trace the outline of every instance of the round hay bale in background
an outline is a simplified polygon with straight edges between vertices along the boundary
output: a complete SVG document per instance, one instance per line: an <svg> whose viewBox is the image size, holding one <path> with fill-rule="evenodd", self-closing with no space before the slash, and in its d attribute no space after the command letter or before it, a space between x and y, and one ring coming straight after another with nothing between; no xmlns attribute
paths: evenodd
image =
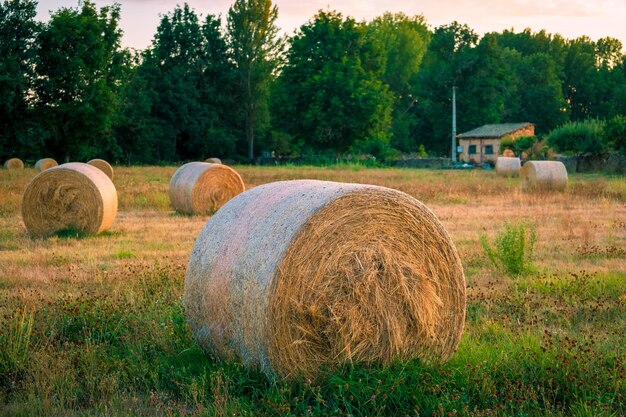
<svg viewBox="0 0 626 417"><path fill-rule="evenodd" d="M254 188L232 199L209 220L197 239L189 261L185 279L184 302L188 320L195 337L204 348L226 360L239 359L247 366L260 368L266 375L288 377L300 374L313 377L323 368L347 362L382 362L419 357L445 361L456 349L464 326L466 297L463 269L455 247L443 226L429 209L417 200L399 191L377 186L306 180L271 183Z"/></svg>
<svg viewBox="0 0 626 417"><path fill-rule="evenodd" d="M86 163L99 169L103 172L112 180L114 175L114 172L112 166L106 161L102 159L93 159L89 161Z"/></svg>
<svg viewBox="0 0 626 417"><path fill-rule="evenodd" d="M213 157L205 160L205 162L210 163L221 164L222 162L219 158Z"/></svg>
<svg viewBox="0 0 626 417"><path fill-rule="evenodd" d="M513 151L511 149L507 148L506 148L503 153L502 156L507 157L514 157L515 155Z"/></svg>
<svg viewBox="0 0 626 417"><path fill-rule="evenodd" d="M236 171L225 165L202 162L191 162L180 167L172 176L169 187L169 195L172 205L177 211L188 214L200 214L211 213L218 209L231 199L245 190L244 182Z"/></svg>
<svg viewBox="0 0 626 417"><path fill-rule="evenodd" d="M568 176L565 165L559 161L526 161L520 170L521 186L522 190L527 191L537 189L560 191L565 190L567 186Z"/></svg>
<svg viewBox="0 0 626 417"><path fill-rule="evenodd" d="M4 167L6 169L24 169L24 163L18 158L12 158L6 161L5 160Z"/></svg>
<svg viewBox="0 0 626 417"><path fill-rule="evenodd" d="M35 168L40 172L50 168L58 165L57 161L51 158L45 158L38 160L35 165Z"/></svg>
<svg viewBox="0 0 626 417"><path fill-rule="evenodd" d="M521 160L516 157L497 157L495 169L498 176L513 177L518 177L521 167Z"/></svg>
<svg viewBox="0 0 626 417"><path fill-rule="evenodd" d="M82 163L66 163L46 170L37 175L30 183L24 192L22 204L22 216L26 227L30 234L37 237L46 237L65 230L70 230L87 234L96 234L109 228L112 224L116 216L118 203L116 189L109 177L93 166Z"/></svg>

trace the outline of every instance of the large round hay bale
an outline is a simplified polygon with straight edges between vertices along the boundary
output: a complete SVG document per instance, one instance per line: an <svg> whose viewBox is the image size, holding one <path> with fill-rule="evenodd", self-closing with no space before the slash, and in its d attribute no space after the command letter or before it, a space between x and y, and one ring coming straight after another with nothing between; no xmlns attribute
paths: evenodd
<svg viewBox="0 0 626 417"><path fill-rule="evenodd" d="M205 162L210 163L220 164L222 163L221 159L214 157L213 157L206 159Z"/></svg>
<svg viewBox="0 0 626 417"><path fill-rule="evenodd" d="M188 214L202 214L211 213L218 209L231 199L245 190L244 182L236 171L225 165L202 162L191 162L180 167L172 176L169 187L169 194L172 205L177 211Z"/></svg>
<svg viewBox="0 0 626 417"><path fill-rule="evenodd" d="M102 159L93 159L89 161L86 163L97 168L103 172L112 180L114 175L114 172L112 166L106 161Z"/></svg>
<svg viewBox="0 0 626 417"><path fill-rule="evenodd" d="M466 295L463 269L455 247L443 226L429 209L417 200L399 191L377 186L306 180L271 183L254 188L232 199L209 220L197 239L190 258L185 280L184 301L188 320L195 337L205 349L226 360L238 359L248 366L260 368L267 376L289 377L299 374L314 376L323 368L347 362L380 363L417 357L444 361L456 350L464 326Z"/></svg>
<svg viewBox="0 0 626 417"><path fill-rule="evenodd" d="M58 165L57 161L51 158L45 158L38 160L35 165L35 168L40 172Z"/></svg>
<svg viewBox="0 0 626 417"><path fill-rule="evenodd" d="M112 224L116 216L118 203L116 189L109 177L93 166L82 163L66 163L46 170L37 175L30 183L24 192L22 204L22 216L26 227L30 234L37 237L46 237L62 231L69 230L87 234L96 234L109 228Z"/></svg>
<svg viewBox="0 0 626 417"><path fill-rule="evenodd" d="M12 158L6 161L5 160L4 167L6 169L24 169L24 163L18 158Z"/></svg>
<svg viewBox="0 0 626 417"><path fill-rule="evenodd" d="M497 157L495 169L498 176L513 177L518 177L521 167L521 162L520 158L514 157Z"/></svg>
<svg viewBox="0 0 626 417"><path fill-rule="evenodd" d="M567 186L568 176L565 165L559 161L526 161L520 170L521 188L523 191L540 190L546 190L561 191L565 190Z"/></svg>

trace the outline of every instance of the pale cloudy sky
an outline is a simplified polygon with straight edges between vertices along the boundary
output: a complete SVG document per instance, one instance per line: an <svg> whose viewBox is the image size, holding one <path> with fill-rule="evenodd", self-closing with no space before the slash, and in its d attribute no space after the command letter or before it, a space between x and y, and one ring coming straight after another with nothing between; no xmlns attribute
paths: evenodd
<svg viewBox="0 0 626 417"><path fill-rule="evenodd" d="M626 46L626 0L405 0L397 1L365 0L274 0L279 8L278 25L289 34L306 22L320 9L333 9L360 20L369 20L388 11L396 12L401 11L409 15L423 14L432 28L455 20L467 24L480 34L511 28L520 31L527 27L536 30L545 29L551 33L559 33L570 39L586 34L593 39L609 36L620 39ZM156 30L160 14L164 14L185 1L151 0L118 0L122 7L121 26L124 32L123 45L139 49L148 47ZM200 14L222 14L224 20L232 0L187 0L188 4ZM78 0L39 0L38 19L47 21L50 11L63 7L76 7ZM99 7L115 2L108 0L94 0Z"/></svg>

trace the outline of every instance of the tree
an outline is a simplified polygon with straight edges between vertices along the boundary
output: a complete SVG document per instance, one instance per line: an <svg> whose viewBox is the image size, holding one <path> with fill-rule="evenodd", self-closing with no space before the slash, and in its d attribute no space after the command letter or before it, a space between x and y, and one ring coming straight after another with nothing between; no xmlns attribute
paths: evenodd
<svg viewBox="0 0 626 417"><path fill-rule="evenodd" d="M202 36L200 24L196 12L185 3L182 7L178 6L171 12L162 16L151 47L144 52L144 59L140 69L140 75L145 81L151 97L151 114L155 137L154 142L157 159L171 161L187 157L187 149L192 148L191 143L196 143L202 139L204 135L202 124L203 119L199 87L203 64L202 59Z"/></svg>
<svg viewBox="0 0 626 417"><path fill-rule="evenodd" d="M472 49L476 47L478 40L478 35L468 26L454 22L448 25L436 27L424 58L418 80L417 113L418 117L416 131L416 135L421 138L426 148L436 154L450 154L451 114L451 97L453 85L458 87L459 108L465 94L464 88L473 65ZM468 112L459 111L460 117ZM462 122L459 127L463 126Z"/></svg>
<svg viewBox="0 0 626 417"><path fill-rule="evenodd" d="M118 99L120 104L119 110L116 115L113 126L117 142L120 147L127 164L142 162L157 162L156 154L155 139L157 135L151 114L153 103L153 96L146 79L141 72L140 62L141 56L138 54L128 56L124 74L121 80L121 86Z"/></svg>
<svg viewBox="0 0 626 417"><path fill-rule="evenodd" d="M471 129L489 123L503 123L507 104L515 100L518 90L517 81L511 67L510 54L498 46L497 37L492 34L486 34L480 41L476 47L466 51L466 67L462 80L456 84L459 88L458 97L458 127L462 130Z"/></svg>
<svg viewBox="0 0 626 417"><path fill-rule="evenodd" d="M594 78L596 71L596 64L595 45L588 37L584 36L567 43L567 53L564 68L565 73L564 90L565 99L569 103L571 111L571 119L577 121L585 120L593 116L590 104L595 93L594 83Z"/></svg>
<svg viewBox="0 0 626 417"><path fill-rule="evenodd" d="M388 146L393 98L386 85L380 81L384 68L383 51L367 39L365 26L357 23L351 18L343 19L340 13L320 11L308 24L302 26L292 39L286 63L277 82L273 111L275 116L273 122L276 129L289 135L296 141L302 141L311 149L318 151L344 152L357 145L361 151L374 150L382 154Z"/></svg>
<svg viewBox="0 0 626 417"><path fill-rule="evenodd" d="M254 157L254 148L255 132L266 127L269 122L268 101L270 92L269 87L272 80L274 71L278 64L283 41L278 35L279 30L275 23L278 16L278 8L272 5L271 0L235 0L228 13L227 24L228 42L238 81L237 88L243 104L243 115L245 126L245 132L248 148L248 157L251 161Z"/></svg>
<svg viewBox="0 0 626 417"><path fill-rule="evenodd" d="M422 15L410 17L400 13L395 14L387 13L375 19L368 26L369 35L383 50L383 55L385 62L381 80L388 85L394 96L394 102L392 118L393 122L392 129L391 145L395 148L405 152L418 150L418 144L411 135L415 122L415 111L417 75L431 36Z"/></svg>
<svg viewBox="0 0 626 417"><path fill-rule="evenodd" d="M38 130L33 120L31 111L32 99L31 92L35 76L34 67L34 61L36 54L36 39L40 26L34 19L36 12L36 2L32 0L5 0L0 6L0 159L16 155L24 157L33 156L42 144L40 135L31 135L32 130Z"/></svg>
<svg viewBox="0 0 626 417"><path fill-rule="evenodd" d="M117 96L124 55L120 48L121 31L118 26L120 15L119 5L101 8L99 12L91 1L85 1L80 9L62 8L52 14L51 20L46 24L40 36L37 66L38 77L35 87L38 100L37 107L41 119L50 134L46 146L53 155L63 156L67 159L86 159L98 156L113 158L120 154L112 129L118 106Z"/></svg>
<svg viewBox="0 0 626 417"><path fill-rule="evenodd" d="M236 132L233 116L235 101L234 95L233 66L228 58L226 42L220 30L221 20L210 14L201 25L196 12L185 3L162 17L151 47L143 53L143 61L139 67L136 82L145 84L147 95L134 97L141 103L149 102L154 154L154 159L172 161L176 160L201 159L210 156L228 157L234 155Z"/></svg>
<svg viewBox="0 0 626 417"><path fill-rule="evenodd" d="M518 107L510 110L511 120L531 122L535 124L538 133L545 133L567 121L569 117L569 110L562 91L561 83L558 77L556 64L550 56L544 53L536 53L527 56L521 57L514 67L519 87L517 93Z"/></svg>

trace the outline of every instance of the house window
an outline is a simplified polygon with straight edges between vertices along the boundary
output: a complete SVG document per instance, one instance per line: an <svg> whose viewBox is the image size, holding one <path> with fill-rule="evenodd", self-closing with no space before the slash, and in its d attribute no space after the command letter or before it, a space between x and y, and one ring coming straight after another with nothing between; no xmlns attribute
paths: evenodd
<svg viewBox="0 0 626 417"><path fill-rule="evenodd" d="M477 146L475 145L469 145L468 150L469 154L472 155L476 154L477 153L476 150Z"/></svg>
<svg viewBox="0 0 626 417"><path fill-rule="evenodd" d="M485 145L485 155L493 155L493 145Z"/></svg>

